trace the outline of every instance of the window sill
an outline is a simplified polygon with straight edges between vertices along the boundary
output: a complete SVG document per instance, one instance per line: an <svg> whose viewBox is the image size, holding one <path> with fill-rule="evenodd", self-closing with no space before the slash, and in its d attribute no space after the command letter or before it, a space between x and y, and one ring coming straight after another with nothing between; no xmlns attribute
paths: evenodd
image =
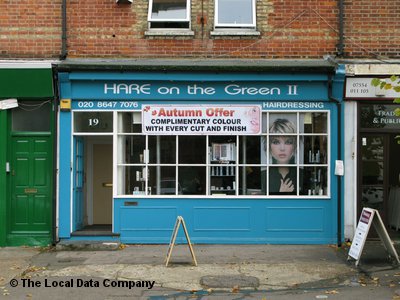
<svg viewBox="0 0 400 300"><path fill-rule="evenodd" d="M175 29L177 30L171 29L152 29L145 31L145 36L173 36L194 36L194 31L187 29Z"/></svg>
<svg viewBox="0 0 400 300"><path fill-rule="evenodd" d="M211 36L259 36L262 34L258 31L254 30L232 29L217 29L213 31L210 32Z"/></svg>

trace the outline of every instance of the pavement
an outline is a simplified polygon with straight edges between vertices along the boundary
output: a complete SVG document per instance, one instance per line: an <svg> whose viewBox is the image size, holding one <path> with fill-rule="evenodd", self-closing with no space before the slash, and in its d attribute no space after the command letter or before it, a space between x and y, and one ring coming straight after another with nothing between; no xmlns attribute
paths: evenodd
<svg viewBox="0 0 400 300"><path fill-rule="evenodd" d="M168 267L164 265L169 245L120 245L116 248L109 244L75 248L63 247L32 248L28 247L12 247L0 248L0 299L66 299L73 298L96 299L243 299L339 299L400 299L400 269L389 258L381 242L366 242L360 263L356 268L354 261L348 259L348 245L339 248L334 245L193 245L194 253L199 265L195 266L187 244L177 245L173 248ZM399 244L394 245L399 252Z"/></svg>

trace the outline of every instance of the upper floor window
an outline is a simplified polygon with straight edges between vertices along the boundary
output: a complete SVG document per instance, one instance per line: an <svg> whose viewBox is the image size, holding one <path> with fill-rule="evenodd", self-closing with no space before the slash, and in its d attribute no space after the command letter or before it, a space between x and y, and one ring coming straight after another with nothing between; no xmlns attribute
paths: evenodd
<svg viewBox="0 0 400 300"><path fill-rule="evenodd" d="M215 13L215 28L255 28L256 26L255 0L216 0Z"/></svg>
<svg viewBox="0 0 400 300"><path fill-rule="evenodd" d="M148 20L150 29L190 29L190 0L150 0L149 5Z"/></svg>

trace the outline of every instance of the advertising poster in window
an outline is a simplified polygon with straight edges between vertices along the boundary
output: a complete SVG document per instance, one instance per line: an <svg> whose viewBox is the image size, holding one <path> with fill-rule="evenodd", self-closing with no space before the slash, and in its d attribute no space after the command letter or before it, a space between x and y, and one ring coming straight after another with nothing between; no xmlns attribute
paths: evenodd
<svg viewBox="0 0 400 300"><path fill-rule="evenodd" d="M148 105L143 108L142 114L143 116L143 123L142 127L143 133L158 135L196 135L200 134L215 135L256 135L261 133L261 107L256 105L240 105L234 106L226 105L222 106L212 105L205 106L199 105Z"/></svg>

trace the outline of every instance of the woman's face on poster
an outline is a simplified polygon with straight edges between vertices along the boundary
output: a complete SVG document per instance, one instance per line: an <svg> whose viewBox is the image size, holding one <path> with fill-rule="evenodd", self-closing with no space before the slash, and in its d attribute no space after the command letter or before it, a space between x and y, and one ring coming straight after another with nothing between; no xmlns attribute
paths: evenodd
<svg viewBox="0 0 400 300"><path fill-rule="evenodd" d="M270 151L272 156L275 160L277 164L288 164L290 161L294 153L295 145L294 146L295 141L293 137L287 137L273 136L275 137L271 137L270 146Z"/></svg>

